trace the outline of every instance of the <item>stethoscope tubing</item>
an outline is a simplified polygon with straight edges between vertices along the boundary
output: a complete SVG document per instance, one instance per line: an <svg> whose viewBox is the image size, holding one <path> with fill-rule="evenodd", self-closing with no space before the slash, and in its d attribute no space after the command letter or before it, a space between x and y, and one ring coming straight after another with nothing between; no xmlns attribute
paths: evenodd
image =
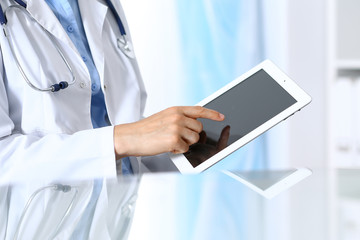
<svg viewBox="0 0 360 240"><path fill-rule="evenodd" d="M76 78L72 68L61 49L53 35L47 31L44 27L40 25L41 28L51 41L71 75L71 82L64 81L54 84L49 87L45 88L41 88L36 86L30 81L22 67L16 55L13 43L10 32L7 27L7 12L11 9L15 10L19 10L24 13L27 17L33 21L38 24L35 19L31 16L27 10L26 11L27 4L21 0L13 0L19 5L10 5L4 12L0 3L0 24L2 25L4 34L6 38L15 61L15 63L21 74L26 83L33 89L37 91L44 92L56 92L62 89L66 89L69 85L73 85L76 81ZM124 54L130 58L135 58L131 43L127 41L125 28L114 6L110 0L105 0L115 19L118 25L121 35L121 39L117 38L117 46L122 50Z"/></svg>
<svg viewBox="0 0 360 240"><path fill-rule="evenodd" d="M40 88L34 85L28 78L20 64L15 52L12 40L11 41L11 36L8 29L6 24L3 25L4 33L15 61L15 63L21 74L24 79L29 86L35 90L42 92L47 92L49 91L54 92L57 90L58 84L55 84L47 88ZM55 48L69 71L71 75L72 79L67 85L71 85L75 83L76 82L76 78L72 69L72 68L61 50L57 42L51 34L45 29L41 26L42 29L51 40L52 43ZM16 5L10 7L21 10L22 13L29 15L26 11L22 11L21 7ZM61 82L59 83L66 84L66 82ZM5 12L9 10L11 8L8 8Z"/></svg>
<svg viewBox="0 0 360 240"><path fill-rule="evenodd" d="M6 38L17 67L19 69L20 73L27 84L33 89L37 91L44 92L56 92L62 89L66 89L69 85L73 85L76 81L76 78L72 68L60 48L60 47L55 39L44 27L40 25L43 32L52 40L51 42L60 56L67 68L70 73L72 78L70 82L64 81L54 84L47 88L41 88L36 86L30 81L22 67L18 59L13 45L13 41L11 40L11 36L10 32L7 27L7 23L6 14L10 9L14 10L18 10L27 16L31 20L36 23L32 16L26 11L24 11L23 5L22 4L18 5L11 5L3 12L0 4L0 22L3 28L4 34Z"/></svg>
<svg viewBox="0 0 360 240"><path fill-rule="evenodd" d="M74 193L70 203L61 219L59 223L56 227L54 232L52 233L50 238L48 239L53 239L57 234L64 221L70 213L73 207L75 199L78 193L78 189L76 187L72 187L68 185L56 184L54 184L37 189L29 198L23 210L16 229L13 240L17 240L22 226L23 221L25 216L28 211L28 209L36 196L41 192L47 189L51 189L55 191L57 191L68 192L75 188L75 193Z"/></svg>

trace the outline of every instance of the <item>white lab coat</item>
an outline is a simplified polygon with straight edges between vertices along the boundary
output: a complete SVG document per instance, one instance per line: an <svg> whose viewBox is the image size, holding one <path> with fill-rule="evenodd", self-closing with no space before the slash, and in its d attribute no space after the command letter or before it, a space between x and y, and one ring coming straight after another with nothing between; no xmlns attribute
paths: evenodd
<svg viewBox="0 0 360 240"><path fill-rule="evenodd" d="M18 230L18 239L78 239L76 231L80 229L89 236L85 239L126 239L130 230L136 203L140 182L140 178L134 177L125 177L114 180L96 180L103 182L102 187L100 192L94 196L92 195L93 187L93 181L88 181L68 184L71 186L71 190L67 192L58 191L48 188L39 191L30 203L27 209L25 209L26 204L33 193L44 187L52 186L52 185L35 182L22 183L14 186L0 186L0 239L14 239ZM88 214L89 209L86 209L95 196L94 207L94 215ZM64 216L69 208L69 213ZM20 219L24 213L23 220Z"/></svg>
<svg viewBox="0 0 360 240"><path fill-rule="evenodd" d="M76 83L61 91L54 93L35 91L26 84L15 63L4 34L0 34L1 57L0 70L0 184L31 179L84 179L98 177L116 177L116 171L112 126L99 129L93 129L90 116L91 94L91 80L86 66L73 43L45 1L41 0L27 0L27 10L36 20L56 38L72 68L76 77ZM141 118L146 100L146 95L136 60L127 58L116 45L116 38L120 36L119 29L112 14L103 0L79 0L79 6L85 30L93 58L99 74L110 121L112 125L137 121ZM56 50L41 29L21 12L10 10L7 15L9 30L14 42L15 51L22 66L33 84L42 87L47 87L62 80L71 81L71 76ZM128 26L119 1L113 1L126 29L127 37L130 38ZM10 3L6 0L1 2L4 10Z"/></svg>

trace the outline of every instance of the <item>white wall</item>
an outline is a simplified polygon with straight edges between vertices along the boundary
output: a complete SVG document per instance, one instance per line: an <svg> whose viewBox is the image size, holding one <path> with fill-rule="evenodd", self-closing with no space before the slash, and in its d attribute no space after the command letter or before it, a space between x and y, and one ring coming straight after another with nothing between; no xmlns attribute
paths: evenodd
<svg viewBox="0 0 360 240"><path fill-rule="evenodd" d="M327 0L308 0L294 1L288 0L288 72L291 77L298 82L300 86L312 96L312 103L289 119L289 147L291 165L296 166L306 166L315 170L314 175L310 178L319 178L316 168L322 168L327 165L326 152L326 113L325 109L326 85L326 31L326 16ZM293 209L291 219L291 239L304 239L306 235L301 226L307 226L311 232L313 228L320 229L319 233L325 232L329 229L328 218L324 213L328 212L328 208L325 194L315 194L317 191L327 191L325 182L318 181L318 185L311 184L311 182L306 182L299 187L306 189L305 191L299 191L297 194L303 194L303 192L316 195L313 201L320 202L312 206L322 206L322 208L307 209L307 212L314 212L312 218L307 218L306 214L303 210L303 199L295 194L291 198L291 208ZM307 219L307 222L300 222L299 219ZM317 239L323 239L323 236L319 235Z"/></svg>
<svg viewBox="0 0 360 240"><path fill-rule="evenodd" d="M326 166L326 140L325 95L326 91L325 87L326 67L326 31L326 12L327 4L326 0L302 0L300 1L288 1L288 74L306 91L312 96L312 103L301 111L289 119L290 153L290 160L292 165L297 166L307 166L313 168L323 167Z"/></svg>
<svg viewBox="0 0 360 240"><path fill-rule="evenodd" d="M143 0L121 0L122 5L128 22L138 62L148 95L148 99L145 110L145 117L166 108L170 106L181 105L181 99L183 95L181 84L183 66L180 61L180 49L178 41L178 37L177 17L175 9L175 5L176 1L160 0L153 1Z"/></svg>
<svg viewBox="0 0 360 240"><path fill-rule="evenodd" d="M313 100L311 104L269 132L269 145L271 161L280 163L280 167L285 166L284 161L289 161L289 166L307 166L311 168L325 167L326 163L325 98L325 62L326 58L325 25L326 0L313 1L309 0L296 1L290 0L279 0L275 1L264 1L264 10L265 14L264 21L267 30L265 34L267 41L266 56L272 60L283 69L306 91L312 96ZM177 18L175 8L176 1L159 0L155 1L139 0L121 0L127 17L140 67L149 96L145 116L169 106L182 104L181 100L184 95L183 88L176 84L181 84L183 66L180 61L180 45L177 41ZM160 90L167 90L165 96L171 96L171 98L165 98L158 94ZM168 66L165 70L162 66ZM144 25L149 27L144 29Z"/></svg>

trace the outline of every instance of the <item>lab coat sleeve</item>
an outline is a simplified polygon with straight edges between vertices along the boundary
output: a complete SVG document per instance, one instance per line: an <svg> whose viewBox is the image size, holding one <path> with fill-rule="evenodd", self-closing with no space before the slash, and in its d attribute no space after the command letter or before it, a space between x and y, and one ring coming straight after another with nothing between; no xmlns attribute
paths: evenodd
<svg viewBox="0 0 360 240"><path fill-rule="evenodd" d="M64 180L78 180L101 177L111 178L116 176L116 167L113 138L113 126L103 128L80 131L71 135L67 134L50 134L40 137L33 135L25 135L14 132L14 124L9 116L9 106L4 81L4 72L3 67L1 67L0 84L0 184L22 181L36 180L36 179L49 181ZM1 65L3 66L1 57L0 56Z"/></svg>
<svg viewBox="0 0 360 240"><path fill-rule="evenodd" d="M116 176L115 158L113 144L113 127L107 127L100 129L80 131L72 135L60 134L48 134L41 138L30 135L12 134L1 138L0 143L0 166L1 170L0 183L5 182L5 183L35 179L50 181L63 180L79 180L104 177L110 178Z"/></svg>

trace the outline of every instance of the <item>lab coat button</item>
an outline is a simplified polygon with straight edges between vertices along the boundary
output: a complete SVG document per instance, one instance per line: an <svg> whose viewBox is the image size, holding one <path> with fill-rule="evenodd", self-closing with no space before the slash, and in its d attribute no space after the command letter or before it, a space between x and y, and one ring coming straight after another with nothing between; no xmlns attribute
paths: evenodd
<svg viewBox="0 0 360 240"><path fill-rule="evenodd" d="M80 85L81 88L85 88L86 86L85 82L81 82Z"/></svg>
<svg viewBox="0 0 360 240"><path fill-rule="evenodd" d="M107 85L104 85L104 90L108 89L107 88Z"/></svg>
<svg viewBox="0 0 360 240"><path fill-rule="evenodd" d="M70 24L67 28L67 31L71 33L75 30L73 28Z"/></svg>

